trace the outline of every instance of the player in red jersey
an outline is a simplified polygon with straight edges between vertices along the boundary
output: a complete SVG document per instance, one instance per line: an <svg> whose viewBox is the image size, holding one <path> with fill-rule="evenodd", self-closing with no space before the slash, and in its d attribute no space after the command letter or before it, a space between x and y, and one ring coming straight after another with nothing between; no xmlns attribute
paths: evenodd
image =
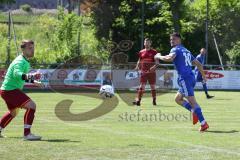
<svg viewBox="0 0 240 160"><path fill-rule="evenodd" d="M151 48L151 43L152 43L150 39L146 38L144 41L144 43L145 49L142 50L138 53L139 59L135 68L135 70L140 70L140 85L138 89L137 96L133 104L139 106L141 105L141 99L143 95L145 88L147 82L149 82L151 89L152 98L153 98L152 104L155 105L156 105L156 91L155 87L156 81L156 73L155 71L156 67L154 57L157 53L157 51Z"/></svg>

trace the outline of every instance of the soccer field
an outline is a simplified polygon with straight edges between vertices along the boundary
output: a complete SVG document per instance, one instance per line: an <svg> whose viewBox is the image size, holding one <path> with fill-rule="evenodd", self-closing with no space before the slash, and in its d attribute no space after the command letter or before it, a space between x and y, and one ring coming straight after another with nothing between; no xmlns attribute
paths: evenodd
<svg viewBox="0 0 240 160"><path fill-rule="evenodd" d="M73 103L70 111L75 114L89 111L101 103L101 100L88 97L48 92L44 93L27 93L37 103L37 110L32 132L43 136L42 141L22 141L23 127L23 117L24 113L22 109L19 114L5 130L4 134L8 137L0 139L0 160L11 159L40 159L44 160L51 159L59 159L63 160L70 159L101 160L126 160L130 159L147 160L171 160L194 159L198 160L207 159L224 159L240 160L240 125L239 112L240 106L239 102L240 92L209 92L216 97L207 101L203 92L196 92L196 97L210 126L209 131L204 133L198 133L199 124L193 127L190 116L187 110L175 104L174 99L175 93L168 93L157 97L158 102L158 106L154 107L151 103L151 98L143 98L142 107L137 107L129 106L119 98L119 104L114 110L98 118L87 121L63 121L58 118L55 113L55 107L57 103L64 99L72 99ZM0 102L0 114L2 115L7 109L2 99Z"/></svg>

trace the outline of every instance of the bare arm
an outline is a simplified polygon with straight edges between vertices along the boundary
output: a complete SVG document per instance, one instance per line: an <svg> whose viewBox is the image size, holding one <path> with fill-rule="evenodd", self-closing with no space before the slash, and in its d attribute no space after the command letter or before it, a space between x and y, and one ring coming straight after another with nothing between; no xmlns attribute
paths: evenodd
<svg viewBox="0 0 240 160"><path fill-rule="evenodd" d="M159 60L160 59L157 59L154 57L155 64L151 67L149 71L151 72L155 71L158 66L160 65ZM162 55L159 53L157 53L155 56L158 54Z"/></svg>
<svg viewBox="0 0 240 160"><path fill-rule="evenodd" d="M196 59L192 61L193 65L197 66L197 67L201 74L204 81L206 82L207 81L203 68L202 64Z"/></svg>
<svg viewBox="0 0 240 160"><path fill-rule="evenodd" d="M156 60L161 60L167 62L172 62L176 56L175 54L169 54L165 56L161 56L161 54L157 54L154 58L156 62Z"/></svg>
<svg viewBox="0 0 240 160"><path fill-rule="evenodd" d="M140 68L140 58L139 58L136 65L135 70L139 70Z"/></svg>

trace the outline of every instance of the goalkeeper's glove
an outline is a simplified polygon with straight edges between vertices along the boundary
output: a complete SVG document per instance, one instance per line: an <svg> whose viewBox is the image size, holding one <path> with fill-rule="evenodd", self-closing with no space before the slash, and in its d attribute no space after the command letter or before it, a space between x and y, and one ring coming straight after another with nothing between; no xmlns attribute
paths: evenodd
<svg viewBox="0 0 240 160"><path fill-rule="evenodd" d="M30 83L34 83L34 75L32 74L22 74L22 80L25 80L25 82Z"/></svg>

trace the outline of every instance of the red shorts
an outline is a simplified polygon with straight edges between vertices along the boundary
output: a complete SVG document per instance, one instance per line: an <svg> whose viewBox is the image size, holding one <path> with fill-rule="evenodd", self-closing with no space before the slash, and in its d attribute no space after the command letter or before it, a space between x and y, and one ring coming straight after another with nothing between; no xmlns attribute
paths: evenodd
<svg viewBox="0 0 240 160"><path fill-rule="evenodd" d="M18 89L14 89L16 90L5 91L7 90L0 90L1 97L2 97L7 105L9 111L13 110L17 108L22 108L25 104L31 100L27 95L20 90Z"/></svg>
<svg viewBox="0 0 240 160"><path fill-rule="evenodd" d="M148 81L150 85L155 85L156 83L156 72L146 73L142 72L140 78L140 82L143 83L147 83L147 81Z"/></svg>

